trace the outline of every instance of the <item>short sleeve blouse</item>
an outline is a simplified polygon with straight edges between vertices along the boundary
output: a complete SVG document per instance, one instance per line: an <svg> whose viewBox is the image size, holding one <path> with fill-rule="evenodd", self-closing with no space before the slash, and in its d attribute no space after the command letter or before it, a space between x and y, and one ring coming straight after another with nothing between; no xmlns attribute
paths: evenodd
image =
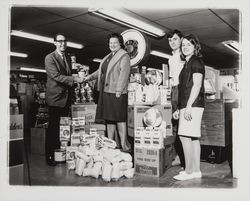
<svg viewBox="0 0 250 201"><path fill-rule="evenodd" d="M181 109L186 107L193 85L193 74L196 73L200 73L203 75L202 82L202 86L201 86L199 94L192 105L192 107L205 107L204 85L205 68L202 59L198 57L193 55L189 60L190 61L186 62L179 76L179 108Z"/></svg>

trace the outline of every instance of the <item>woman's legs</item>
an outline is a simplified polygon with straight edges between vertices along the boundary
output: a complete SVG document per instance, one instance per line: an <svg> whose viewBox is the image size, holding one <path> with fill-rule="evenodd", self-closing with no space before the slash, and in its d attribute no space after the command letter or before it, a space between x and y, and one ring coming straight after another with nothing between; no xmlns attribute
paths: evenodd
<svg viewBox="0 0 250 201"><path fill-rule="evenodd" d="M114 140L115 132L116 128L116 124L114 124L110 122L108 122L107 125L107 132L108 138Z"/></svg>
<svg viewBox="0 0 250 201"><path fill-rule="evenodd" d="M182 143L184 153L185 163L185 171L187 174L191 174L193 171L193 144L191 138L187 137L180 136L180 139Z"/></svg>
<svg viewBox="0 0 250 201"><path fill-rule="evenodd" d="M127 127L126 122L117 122L118 131L121 142L121 144L123 151L127 151L131 150L131 146L129 142L128 143L127 134Z"/></svg>
<svg viewBox="0 0 250 201"><path fill-rule="evenodd" d="M193 160L192 158L193 164L193 172L200 172L200 157L201 151L200 142L197 138L197 140L193 140L192 142L193 152L192 156L193 154Z"/></svg>
<svg viewBox="0 0 250 201"><path fill-rule="evenodd" d="M186 166L185 171L188 173L196 172L200 172L200 158L201 150L200 143L198 139L193 139L188 137L184 137L180 136L180 137L182 144L184 152Z"/></svg>

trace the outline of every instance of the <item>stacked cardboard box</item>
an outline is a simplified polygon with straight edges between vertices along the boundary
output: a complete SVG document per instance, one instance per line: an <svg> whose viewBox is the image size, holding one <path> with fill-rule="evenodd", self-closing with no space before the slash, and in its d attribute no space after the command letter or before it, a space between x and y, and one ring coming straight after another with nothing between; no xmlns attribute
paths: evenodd
<svg viewBox="0 0 250 201"><path fill-rule="evenodd" d="M66 160L66 151L67 147L77 147L83 144L86 137L90 137L92 135L104 136L106 128L104 124L97 124L93 122L95 121L96 105L94 104L75 104L77 105L72 105L72 118L70 117L61 117L60 122L60 139L61 145L60 149L56 150L55 151L55 158L57 162L67 161Z"/></svg>
<svg viewBox="0 0 250 201"><path fill-rule="evenodd" d="M127 119L128 125L128 132L129 136L133 137L134 135L135 128L140 127L146 127L146 126L143 120L144 117L146 112L150 109L155 109L159 111L161 115L162 119L162 123L160 127L164 129L164 135L167 136L172 136L172 108L171 104L167 104L169 105L138 105L128 106L128 121Z"/></svg>
<svg viewBox="0 0 250 201"><path fill-rule="evenodd" d="M172 108L170 100L170 91L164 80L165 85L159 85L159 83L146 85L145 83L131 83L129 87L129 92L128 121L128 132L129 136L134 137L134 153L135 173L139 175L148 176L159 177L163 174L165 170L171 166L173 151L173 147L174 137L172 133Z"/></svg>

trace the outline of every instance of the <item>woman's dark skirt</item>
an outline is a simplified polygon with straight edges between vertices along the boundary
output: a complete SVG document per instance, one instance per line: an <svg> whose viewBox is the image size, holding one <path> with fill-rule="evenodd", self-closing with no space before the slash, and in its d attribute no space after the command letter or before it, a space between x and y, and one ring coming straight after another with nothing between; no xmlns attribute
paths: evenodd
<svg viewBox="0 0 250 201"><path fill-rule="evenodd" d="M127 94L122 94L118 99L115 94L111 93L107 93L103 92L104 93L100 93L99 96L96 114L96 120L102 120L120 122L126 122L127 120L127 112L128 102L128 98Z"/></svg>

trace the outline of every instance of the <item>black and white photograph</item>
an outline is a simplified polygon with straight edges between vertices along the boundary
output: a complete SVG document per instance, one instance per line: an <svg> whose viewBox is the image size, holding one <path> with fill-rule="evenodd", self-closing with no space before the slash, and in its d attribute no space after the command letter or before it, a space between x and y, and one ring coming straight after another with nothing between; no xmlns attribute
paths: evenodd
<svg viewBox="0 0 250 201"><path fill-rule="evenodd" d="M248 7L243 0L238 2L228 1L183 2L179 1L88 1L16 1L1 2L1 41L2 45L1 66L2 105L1 110L1 152L0 156L1 172L0 177L3 200L74 200L78 199L93 200L188 200L248 200L250 195L248 191L250 178L249 169L249 141L247 89L247 53L248 32L246 19Z"/></svg>

